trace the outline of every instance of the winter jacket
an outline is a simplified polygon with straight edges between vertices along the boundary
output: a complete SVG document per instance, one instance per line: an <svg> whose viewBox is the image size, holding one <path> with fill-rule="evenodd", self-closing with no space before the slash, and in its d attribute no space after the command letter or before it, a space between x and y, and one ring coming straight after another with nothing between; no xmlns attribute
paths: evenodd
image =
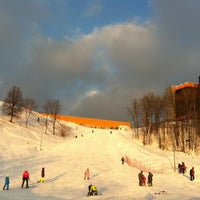
<svg viewBox="0 0 200 200"><path fill-rule="evenodd" d="M90 192L95 191L93 192L97 191L97 187L93 185L90 187Z"/></svg>
<svg viewBox="0 0 200 200"><path fill-rule="evenodd" d="M85 172L85 176L88 177L90 176L90 173L88 168Z"/></svg>
<svg viewBox="0 0 200 200"><path fill-rule="evenodd" d="M195 174L194 169L193 167L190 171L190 176L194 176L194 172Z"/></svg>
<svg viewBox="0 0 200 200"><path fill-rule="evenodd" d="M42 168L41 175L41 177L45 177L45 170L46 169Z"/></svg>
<svg viewBox="0 0 200 200"><path fill-rule="evenodd" d="M149 172L148 179L148 183L151 183L153 178L153 174Z"/></svg>
<svg viewBox="0 0 200 200"><path fill-rule="evenodd" d="M5 179L5 184L9 184L10 183L9 176L6 176Z"/></svg>
<svg viewBox="0 0 200 200"><path fill-rule="evenodd" d="M29 174L27 170L25 171L24 172L22 178L25 179L29 179Z"/></svg>

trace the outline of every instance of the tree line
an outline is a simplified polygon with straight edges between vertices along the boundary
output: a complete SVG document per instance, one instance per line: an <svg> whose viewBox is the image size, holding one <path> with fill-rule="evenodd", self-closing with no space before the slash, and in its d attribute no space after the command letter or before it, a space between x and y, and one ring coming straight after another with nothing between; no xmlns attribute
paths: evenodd
<svg viewBox="0 0 200 200"><path fill-rule="evenodd" d="M127 108L129 114L131 118L133 125L134 134L135 138L142 139L143 145L149 145L156 141L159 148L163 149L167 149L180 151L185 152L193 150L197 152L200 148L200 90L199 85L197 89L185 89L181 91L181 94L174 92L171 87L166 88L164 95L158 95L152 92L146 94L138 99L133 99L131 106Z"/></svg>
<svg viewBox="0 0 200 200"><path fill-rule="evenodd" d="M13 86L8 92L6 98L5 98L2 106L2 110L3 114L10 116L10 122L13 122L13 118L18 118L22 112L23 111L27 112L26 113L26 128L28 125L29 119L32 112L32 111L38 107L35 99L34 98L26 97L28 98L23 98L22 92L19 86ZM53 121L53 133L55 136L56 120L58 115L61 109L60 103L58 99L50 100L49 98L43 106L44 112L46 114L45 129L46 129L45 132L46 133L48 126L48 116L50 116Z"/></svg>

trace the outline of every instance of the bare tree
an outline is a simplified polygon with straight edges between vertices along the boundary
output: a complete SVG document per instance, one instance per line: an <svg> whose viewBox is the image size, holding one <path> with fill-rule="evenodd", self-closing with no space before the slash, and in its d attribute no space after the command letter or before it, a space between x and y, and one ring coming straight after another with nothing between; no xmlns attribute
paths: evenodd
<svg viewBox="0 0 200 200"><path fill-rule="evenodd" d="M151 134L153 129L154 114L155 108L154 110L155 104L155 94L153 93L148 93L148 94L142 97L140 101L142 117L145 128L145 132L143 136L144 136L143 143L145 145L150 143Z"/></svg>
<svg viewBox="0 0 200 200"><path fill-rule="evenodd" d="M2 108L2 112L7 115L10 116L10 122L12 122L13 118L14 117L18 117L21 112L22 112L23 102L22 93L19 87L18 86L14 86L8 91L7 96L4 100L4 102Z"/></svg>
<svg viewBox="0 0 200 200"><path fill-rule="evenodd" d="M139 111L140 107L139 109L139 104L137 99L134 99L133 101L132 108L127 107L127 109L132 119L134 125L134 129L136 132L136 134L135 134L137 138L139 137L138 132L140 117Z"/></svg>
<svg viewBox="0 0 200 200"><path fill-rule="evenodd" d="M59 100L48 100L46 104L43 107L48 117L49 114L51 118L52 116L53 120L53 135L55 135L55 126L57 118L57 116L60 111L60 105ZM46 131L47 129L47 123L48 125L47 117L46 119Z"/></svg>
<svg viewBox="0 0 200 200"><path fill-rule="evenodd" d="M28 121L32 112L33 109L37 108L36 102L35 99L31 98L28 98L24 99L24 106L26 114L26 128L28 124Z"/></svg>

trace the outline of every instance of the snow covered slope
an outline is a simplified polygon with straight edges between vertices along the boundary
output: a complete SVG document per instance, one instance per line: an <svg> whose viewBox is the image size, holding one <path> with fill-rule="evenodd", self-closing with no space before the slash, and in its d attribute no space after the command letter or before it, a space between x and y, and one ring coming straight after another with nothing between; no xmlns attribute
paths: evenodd
<svg viewBox="0 0 200 200"><path fill-rule="evenodd" d="M31 121L31 125L27 129L23 123L10 123L8 119L0 116L0 182L3 188L4 178L9 173L11 182L9 191L0 190L0 199L20 200L24 199L35 200L78 200L91 198L92 199L115 200L161 199L180 199L195 200L200 199L200 194L199 190L200 182L200 157L195 155L189 155L176 152L176 161L180 162L184 161L189 169L184 176L173 172L173 152L163 151L153 147L144 147L138 142L131 139L131 133L124 131L114 130L92 129L83 127L70 123L69 124L79 137L63 138L54 136L49 132L45 135L43 126L35 120ZM153 187L142 187L138 186L138 173L147 167L153 171L155 171L153 179ZM30 172L30 189L20 189L22 172L26 169ZM95 184L102 195L94 197L86 197L88 184ZM136 168L130 167L126 162L123 166L120 160L122 156L127 156L134 161L142 164ZM196 173L196 178L194 182L189 181L189 170L194 165ZM37 183L40 177L41 167L45 167L46 175L44 183ZM89 167L91 174L91 180L84 180L84 171ZM160 173L156 173L156 169L160 169L164 169ZM148 170L143 173L148 176Z"/></svg>

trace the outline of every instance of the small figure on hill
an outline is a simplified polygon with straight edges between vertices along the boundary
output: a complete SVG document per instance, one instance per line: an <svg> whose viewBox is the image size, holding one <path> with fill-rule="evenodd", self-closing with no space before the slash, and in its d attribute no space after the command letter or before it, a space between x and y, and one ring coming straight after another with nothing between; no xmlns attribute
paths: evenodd
<svg viewBox="0 0 200 200"><path fill-rule="evenodd" d="M42 182L43 184L45 177L45 168L43 167L41 171L41 177L39 182Z"/></svg>
<svg viewBox="0 0 200 200"><path fill-rule="evenodd" d="M91 196L98 195L98 190L96 186L94 185L89 185L88 188L88 196Z"/></svg>
<svg viewBox="0 0 200 200"><path fill-rule="evenodd" d="M181 165L180 162L178 165L179 173L181 173L185 174L185 172L187 168L188 167L186 167L184 162L183 161Z"/></svg>
<svg viewBox="0 0 200 200"><path fill-rule="evenodd" d="M9 186L10 182L9 175L6 175L5 180L4 187L3 185L3 190L6 190L4 189L9 190Z"/></svg>
<svg viewBox="0 0 200 200"><path fill-rule="evenodd" d="M143 174L142 179L142 186L146 186L146 178Z"/></svg>
<svg viewBox="0 0 200 200"><path fill-rule="evenodd" d="M26 183L26 188L29 188L28 182L29 180L29 172L26 170L25 170L22 176L22 183L21 188L23 188L25 181Z"/></svg>
<svg viewBox="0 0 200 200"><path fill-rule="evenodd" d="M85 179L89 180L90 178L90 173L89 169L86 169L85 173L84 174L84 181Z"/></svg>
<svg viewBox="0 0 200 200"><path fill-rule="evenodd" d="M195 177L194 178L195 170L194 172L194 168L193 166L190 170L190 180L193 181Z"/></svg>
<svg viewBox="0 0 200 200"><path fill-rule="evenodd" d="M181 172L181 164L179 163L178 166L178 170L180 174Z"/></svg>
<svg viewBox="0 0 200 200"><path fill-rule="evenodd" d="M142 171L138 174L139 186L142 186L142 179L144 175L143 176L143 171Z"/></svg>
<svg viewBox="0 0 200 200"><path fill-rule="evenodd" d="M153 179L153 175L150 171L148 177L148 186L153 186L153 182L152 184Z"/></svg>
<svg viewBox="0 0 200 200"><path fill-rule="evenodd" d="M122 165L125 163L125 158L123 156L121 159Z"/></svg>
<svg viewBox="0 0 200 200"><path fill-rule="evenodd" d="M185 172L187 167L186 167L184 162L182 162L182 167L181 165L182 171L183 175Z"/></svg>

